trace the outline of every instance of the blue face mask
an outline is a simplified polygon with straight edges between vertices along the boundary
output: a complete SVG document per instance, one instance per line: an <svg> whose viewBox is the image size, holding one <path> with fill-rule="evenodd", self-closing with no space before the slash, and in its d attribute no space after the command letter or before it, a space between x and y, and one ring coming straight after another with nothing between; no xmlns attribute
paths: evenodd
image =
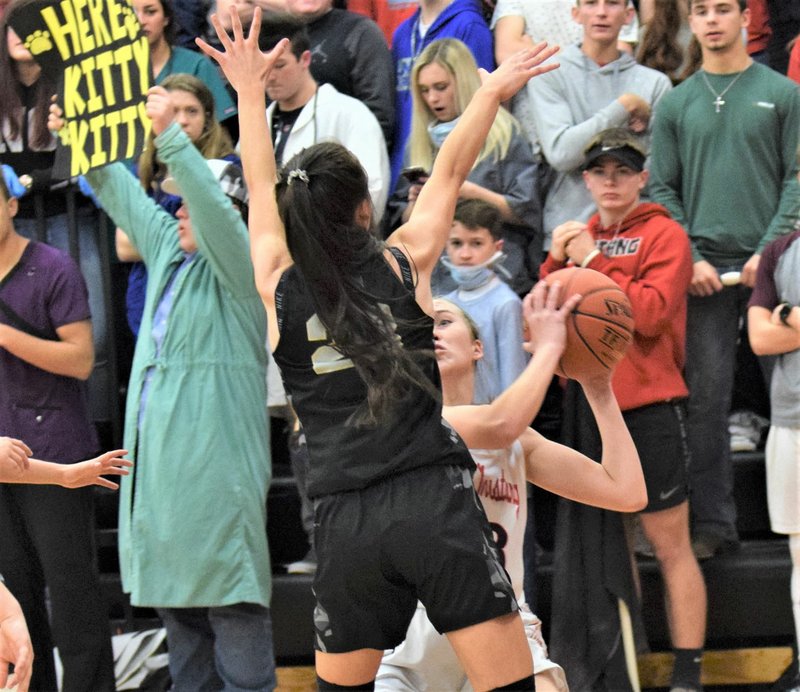
<svg viewBox="0 0 800 692"><path fill-rule="evenodd" d="M431 141L437 149L441 147L446 137L455 127L458 122L460 117L458 117L450 121L444 122L437 122L429 124L428 129L428 133Z"/></svg>
<svg viewBox="0 0 800 692"><path fill-rule="evenodd" d="M460 289L467 290L474 290L486 284L496 275L493 265L505 256L501 251L497 251L494 255L484 262L478 265L468 266L455 266L447 256L441 258L443 264L449 271L452 278L458 285Z"/></svg>

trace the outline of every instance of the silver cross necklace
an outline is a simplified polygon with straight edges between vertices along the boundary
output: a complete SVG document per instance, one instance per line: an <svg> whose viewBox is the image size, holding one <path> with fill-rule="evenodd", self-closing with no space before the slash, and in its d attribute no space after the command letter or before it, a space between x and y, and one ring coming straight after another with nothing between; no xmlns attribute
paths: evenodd
<svg viewBox="0 0 800 692"><path fill-rule="evenodd" d="M744 73L747 68L746 68L736 76L726 87L722 92L718 93L714 90L709 81L705 70L701 70L701 75L707 87L716 98L712 102L715 107L715 112L720 114L721 107L725 105L726 101L722 98L732 87Z"/></svg>

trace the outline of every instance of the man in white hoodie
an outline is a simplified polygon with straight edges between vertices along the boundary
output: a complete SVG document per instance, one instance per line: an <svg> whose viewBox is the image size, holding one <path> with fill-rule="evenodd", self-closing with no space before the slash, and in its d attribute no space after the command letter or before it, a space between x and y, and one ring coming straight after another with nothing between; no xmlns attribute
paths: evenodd
<svg viewBox="0 0 800 692"><path fill-rule="evenodd" d="M561 64L560 69L542 76L528 84L534 118L544 157L553 169L553 178L546 195L544 211L545 250L549 249L552 230L569 219L587 221L595 210L595 205L583 181L581 167L586 146L601 131L614 127L627 127L640 137L640 143L648 152L651 114L657 102L671 87L669 79L661 73L637 64L630 55L619 50L617 44L621 28L633 19L633 10L626 6L626 0L579 0L572 11L574 20L584 28L583 42L565 48L556 58Z"/></svg>
<svg viewBox="0 0 800 692"><path fill-rule="evenodd" d="M378 120L363 102L339 92L330 84L318 85L311 72L311 52L308 31L302 20L289 14L272 13L262 20L259 42L261 50L271 50L283 37L290 38L290 50L285 51L272 70L266 86L267 95L272 102L266 110L278 166L282 165L303 149L319 142L332 141L340 143L355 155L367 174L369 191L373 203L375 223L379 221L383 213L389 190L389 161L385 140Z"/></svg>

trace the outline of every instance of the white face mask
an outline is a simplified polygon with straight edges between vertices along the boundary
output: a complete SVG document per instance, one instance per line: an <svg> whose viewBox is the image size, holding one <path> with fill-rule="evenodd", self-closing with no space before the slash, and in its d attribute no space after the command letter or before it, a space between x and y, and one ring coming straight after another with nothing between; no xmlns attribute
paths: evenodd
<svg viewBox="0 0 800 692"><path fill-rule="evenodd" d="M487 284L496 274L496 270L506 274L505 268L498 264L505 256L503 252L498 250L487 260L477 265L467 266L461 266L453 264L449 257L444 256L441 260L444 266L448 269L453 280L458 284L459 288L466 290L473 290Z"/></svg>

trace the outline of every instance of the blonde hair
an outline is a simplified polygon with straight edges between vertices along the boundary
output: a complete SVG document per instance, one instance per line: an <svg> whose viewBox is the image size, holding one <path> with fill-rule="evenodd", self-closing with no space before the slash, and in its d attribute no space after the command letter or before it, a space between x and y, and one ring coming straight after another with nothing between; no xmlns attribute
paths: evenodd
<svg viewBox="0 0 800 692"><path fill-rule="evenodd" d="M447 71L453 80L454 84L456 112L461 115L481 84L475 59L467 46L457 39L442 39L433 42L426 47L417 58L412 69L410 83L413 102L412 125L409 140L409 166L420 166L430 171L438 151L431 141L428 132L428 126L438 121L422 97L418 82L419 74L424 67L435 63ZM496 162L506 156L513 136L519 129L519 124L508 111L501 107L498 112L490 131L473 167L489 157Z"/></svg>
<svg viewBox="0 0 800 692"><path fill-rule="evenodd" d="M181 91L191 94L197 98L204 110L204 124L202 132L194 145L206 159L218 159L234 153L234 148L229 135L216 118L214 98L209 88L199 79L193 75L182 73L175 73L164 79L161 84L168 92ZM151 130L147 143L138 163L138 173L140 181L145 190L150 191L155 185L166 177L166 166L158 159L154 139L154 135Z"/></svg>

